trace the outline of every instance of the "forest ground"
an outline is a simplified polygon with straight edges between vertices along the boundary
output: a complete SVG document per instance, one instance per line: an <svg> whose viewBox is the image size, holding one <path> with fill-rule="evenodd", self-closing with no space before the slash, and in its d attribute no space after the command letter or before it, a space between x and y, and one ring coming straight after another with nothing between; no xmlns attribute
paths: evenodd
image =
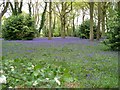
<svg viewBox="0 0 120 90"><path fill-rule="evenodd" d="M11 72L7 72L7 68L9 71L9 67L5 65L5 63L11 60L20 59L27 60L25 61L27 62L23 61L27 67L29 62L35 66L39 65L41 61L45 62L46 63L45 65L49 64L57 67L61 67L67 70L68 71L63 70L63 74L59 73L59 81L63 84L59 87L69 87L88 88L94 87L105 88L113 88L118 87L118 53L119 52L107 50L109 48L99 41L94 40L93 42L88 40L89 39L82 39L74 37L68 37L64 39L60 38L54 38L51 40L46 39L48 38L36 38L33 40L16 40L8 41L2 40L2 51L3 61L4 59L3 64L9 78L11 74L8 74ZM19 69L20 73L21 74L22 74L21 70L22 66L18 65L17 67L16 65L16 70ZM44 78L48 77L51 79L56 76L54 74L52 78L51 76L50 78L49 75ZM47 85L43 84L44 85L40 87L48 87L48 86L52 84ZM25 75L22 76L27 78L29 78ZM9 64L13 65L10 61ZM61 74L62 75L64 76L60 78ZM15 85L19 85L16 82ZM22 62L18 62L17 64L21 63ZM43 65L42 67L47 67ZM38 86L40 88L39 83ZM53 86L51 87L55 87L57 86ZM14 87L14 84L10 84L13 85ZM11 79L12 81L12 76ZM70 84L72 83L73 85Z"/></svg>

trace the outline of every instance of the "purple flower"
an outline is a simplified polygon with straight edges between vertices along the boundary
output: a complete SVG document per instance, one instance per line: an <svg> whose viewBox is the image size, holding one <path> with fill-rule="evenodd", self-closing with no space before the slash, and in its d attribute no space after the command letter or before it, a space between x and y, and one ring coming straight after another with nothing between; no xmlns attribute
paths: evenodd
<svg viewBox="0 0 120 90"><path fill-rule="evenodd" d="M27 50L27 52L33 52L33 50Z"/></svg>
<svg viewBox="0 0 120 90"><path fill-rule="evenodd" d="M86 74L86 77L89 78L91 77L91 74Z"/></svg>
<svg viewBox="0 0 120 90"><path fill-rule="evenodd" d="M89 54L86 56L93 57L94 53L90 53L92 54Z"/></svg>

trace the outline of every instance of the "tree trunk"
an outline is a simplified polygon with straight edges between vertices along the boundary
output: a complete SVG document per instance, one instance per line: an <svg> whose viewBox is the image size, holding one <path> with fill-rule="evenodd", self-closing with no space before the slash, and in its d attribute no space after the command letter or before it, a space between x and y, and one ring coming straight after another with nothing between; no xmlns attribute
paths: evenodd
<svg viewBox="0 0 120 90"><path fill-rule="evenodd" d="M76 11L77 17L77 21L76 19L77 27L79 26L79 20L78 13L79 15L79 10Z"/></svg>
<svg viewBox="0 0 120 90"><path fill-rule="evenodd" d="M73 4L71 4L71 8L73 16L72 14L72 28L73 30L71 35L74 36L75 36L75 25L74 21L75 19L75 15L73 9Z"/></svg>
<svg viewBox="0 0 120 90"><path fill-rule="evenodd" d="M105 16L102 12L102 39L104 37L105 33Z"/></svg>
<svg viewBox="0 0 120 90"><path fill-rule="evenodd" d="M23 0L21 0L20 3L20 7L18 9L18 13L22 13L22 12Z"/></svg>
<svg viewBox="0 0 120 90"><path fill-rule="evenodd" d="M38 19L39 15L39 4L38 0L37 0L35 4L35 14L34 16L36 27L39 23L38 24L39 20L38 22L39 17Z"/></svg>
<svg viewBox="0 0 120 90"><path fill-rule="evenodd" d="M29 10L29 15L31 18L32 12L32 8L31 7L32 3L31 0L30 1L28 4Z"/></svg>
<svg viewBox="0 0 120 90"><path fill-rule="evenodd" d="M40 33L42 28L43 28L45 20L45 16L47 8L47 2L45 2L45 6L44 10L42 14L41 21L39 29L39 35Z"/></svg>
<svg viewBox="0 0 120 90"><path fill-rule="evenodd" d="M73 26L72 24L73 28L73 36L75 36L75 22L74 24L75 15L73 15L73 21L72 22Z"/></svg>
<svg viewBox="0 0 120 90"><path fill-rule="evenodd" d="M65 3L67 2L63 3L65 2L61 2L62 4L61 17L61 37L64 38L65 38Z"/></svg>
<svg viewBox="0 0 120 90"><path fill-rule="evenodd" d="M65 29L66 23L65 14L63 17L63 38L65 38L65 33L66 35L65 31L66 33Z"/></svg>
<svg viewBox="0 0 120 90"><path fill-rule="evenodd" d="M84 22L85 15L85 11L83 7L82 12L83 16L82 17L82 22Z"/></svg>
<svg viewBox="0 0 120 90"><path fill-rule="evenodd" d="M15 5L14 9L14 13L12 14L17 15L18 14L17 10L18 12L18 3L19 5L18 0L14 0L14 5Z"/></svg>
<svg viewBox="0 0 120 90"><path fill-rule="evenodd" d="M120 0L118 3L118 24L120 27Z"/></svg>
<svg viewBox="0 0 120 90"><path fill-rule="evenodd" d="M49 5L49 33L48 40L51 40L52 39L51 34L51 28L52 30L51 26L52 22L51 23L52 19L52 12L51 8L52 6L52 2L50 0Z"/></svg>
<svg viewBox="0 0 120 90"><path fill-rule="evenodd" d="M66 26L66 36L67 36L71 35L69 33L69 21Z"/></svg>
<svg viewBox="0 0 120 90"><path fill-rule="evenodd" d="M54 7L54 11L53 9L54 13L53 12L54 16L53 23L52 32L52 36L53 38L53 34L56 26L56 17L55 8L55 4Z"/></svg>
<svg viewBox="0 0 120 90"><path fill-rule="evenodd" d="M102 38L104 38L105 34L105 22L106 10L106 2L103 2L102 8L103 6L102 13Z"/></svg>
<svg viewBox="0 0 120 90"><path fill-rule="evenodd" d="M62 19L64 19L62 15L61 20L61 37L64 38L65 38L65 37L64 28L65 30L64 25L64 20Z"/></svg>
<svg viewBox="0 0 120 90"><path fill-rule="evenodd" d="M52 36L53 38L54 29L55 31L56 21L56 17L54 12L54 16L53 25L52 32Z"/></svg>
<svg viewBox="0 0 120 90"><path fill-rule="evenodd" d="M90 40L93 41L94 40L93 27L93 12L94 6L94 2L90 2L89 5L90 3Z"/></svg>
<svg viewBox="0 0 120 90"><path fill-rule="evenodd" d="M100 19L101 9L101 2L98 2L98 19L97 32L97 40L99 40L100 36L100 21L101 23Z"/></svg>
<svg viewBox="0 0 120 90"><path fill-rule="evenodd" d="M46 18L45 22L45 26L44 26L42 31L44 32L45 36L45 37L49 37L49 13L46 12L45 18Z"/></svg>
<svg viewBox="0 0 120 90"><path fill-rule="evenodd" d="M120 0L118 3L118 11L120 14Z"/></svg>

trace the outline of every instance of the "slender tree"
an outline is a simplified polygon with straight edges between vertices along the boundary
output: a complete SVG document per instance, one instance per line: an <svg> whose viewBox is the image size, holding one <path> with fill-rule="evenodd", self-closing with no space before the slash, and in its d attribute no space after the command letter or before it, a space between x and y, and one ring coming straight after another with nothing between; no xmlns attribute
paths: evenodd
<svg viewBox="0 0 120 90"><path fill-rule="evenodd" d="M37 0L35 3L35 13L34 17L36 25L40 24L39 23L39 0Z"/></svg>
<svg viewBox="0 0 120 90"><path fill-rule="evenodd" d="M60 16L61 20L61 37L64 38L65 38L65 23L66 25L65 20L65 12L66 2L62 2L61 5L62 5L61 14L61 18Z"/></svg>
<svg viewBox="0 0 120 90"><path fill-rule="evenodd" d="M106 12L107 6L107 2L102 2L102 38L104 38L105 34L105 22Z"/></svg>
<svg viewBox="0 0 120 90"><path fill-rule="evenodd" d="M93 14L94 6L94 2L91 2L89 3L90 7L90 40L93 41L94 40L93 27Z"/></svg>
<svg viewBox="0 0 120 90"><path fill-rule="evenodd" d="M73 19L72 23L73 33L73 37L75 34L75 14L73 14L73 18L72 21Z"/></svg>
<svg viewBox="0 0 120 90"><path fill-rule="evenodd" d="M52 37L53 35L54 30L55 32L56 22L56 18L55 9L55 5L54 3L53 15L54 14L53 22L52 33Z"/></svg>
<svg viewBox="0 0 120 90"><path fill-rule="evenodd" d="M32 12L32 2L33 1L29 0L28 5L29 11L29 15L31 18Z"/></svg>
<svg viewBox="0 0 120 90"><path fill-rule="evenodd" d="M52 19L52 11L51 6L52 8L52 4L51 0L50 0L49 5L49 31L48 40L51 40L52 39L51 34L51 28L52 30L51 25L52 21L51 23Z"/></svg>
<svg viewBox="0 0 120 90"><path fill-rule="evenodd" d="M82 22L84 22L85 16L85 7L82 7L82 16L83 14L82 18Z"/></svg>
<svg viewBox="0 0 120 90"><path fill-rule="evenodd" d="M69 17L72 16L72 34L74 37L75 33L75 11L74 13L73 3L71 6L71 10L72 10ZM69 27L69 24L68 25Z"/></svg>
<svg viewBox="0 0 120 90"><path fill-rule="evenodd" d="M97 40L99 40L100 36L100 24L101 20L100 22L101 18L100 19L101 11L101 2L98 2L98 19L97 32Z"/></svg>
<svg viewBox="0 0 120 90"><path fill-rule="evenodd" d="M119 23L118 21L118 26L120 26L120 0L117 4L118 8L118 19Z"/></svg>
<svg viewBox="0 0 120 90"><path fill-rule="evenodd" d="M47 2L45 2L45 7L41 17L41 21L39 29L39 33L40 33L42 28L43 28L45 20L45 17L47 9Z"/></svg>

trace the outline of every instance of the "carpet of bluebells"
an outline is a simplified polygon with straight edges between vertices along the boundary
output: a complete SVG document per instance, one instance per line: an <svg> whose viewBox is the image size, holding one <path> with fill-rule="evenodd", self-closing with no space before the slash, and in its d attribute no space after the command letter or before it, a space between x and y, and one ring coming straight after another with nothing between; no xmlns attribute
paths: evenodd
<svg viewBox="0 0 120 90"><path fill-rule="evenodd" d="M99 41L94 40L96 41L92 42L87 39L74 38L72 37L68 37L64 39L60 38L54 38L51 40L46 39L48 38L36 38L32 40L22 40L8 41L2 40L2 68L7 79L7 83L6 86L9 87L33 87L46 88L50 87L55 88L63 87L68 88L114 88L118 87L118 53L119 52L107 50L109 48Z"/></svg>

